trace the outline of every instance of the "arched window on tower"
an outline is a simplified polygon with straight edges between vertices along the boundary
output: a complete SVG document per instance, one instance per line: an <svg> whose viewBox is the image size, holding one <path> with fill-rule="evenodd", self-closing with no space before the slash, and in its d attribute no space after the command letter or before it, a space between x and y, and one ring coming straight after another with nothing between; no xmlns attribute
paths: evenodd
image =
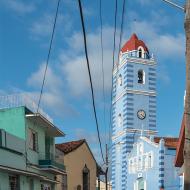
<svg viewBox="0 0 190 190"><path fill-rule="evenodd" d="M120 74L118 78L118 86L122 86L122 75Z"/></svg>
<svg viewBox="0 0 190 190"><path fill-rule="evenodd" d="M139 47L138 50L138 57L140 58L144 58L144 51L143 47Z"/></svg>
<svg viewBox="0 0 190 190"><path fill-rule="evenodd" d="M119 114L118 117L118 127L122 127L123 123L123 119L121 114Z"/></svg>
<svg viewBox="0 0 190 190"><path fill-rule="evenodd" d="M139 49L139 58L142 58L142 49Z"/></svg>
<svg viewBox="0 0 190 190"><path fill-rule="evenodd" d="M141 84L145 84L145 72L142 70L138 70L138 83Z"/></svg>

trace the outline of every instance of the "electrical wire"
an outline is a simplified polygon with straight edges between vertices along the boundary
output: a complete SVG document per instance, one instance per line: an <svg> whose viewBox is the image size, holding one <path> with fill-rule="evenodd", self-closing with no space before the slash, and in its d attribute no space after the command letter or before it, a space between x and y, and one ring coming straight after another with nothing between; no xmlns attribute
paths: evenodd
<svg viewBox="0 0 190 190"><path fill-rule="evenodd" d="M54 21L53 26L50 42L50 43L47 56L46 63L46 64L43 77L42 84L39 97L39 98L37 107L36 116L38 112L39 114L39 110L42 97L43 93L43 91L45 83L46 76L49 63L49 61L51 53L52 45L55 31L57 20L59 10L60 2L62 0L58 0L57 5ZM26 160L29 164L32 163L28 160L27 156L27 152L29 148L26 150L25 151L26 155L22 155L26 158ZM34 124L35 127L37 125L37 121L35 119ZM32 139L30 137L29 142L30 145ZM38 146L37 147L38 149Z"/></svg>
<svg viewBox="0 0 190 190"><path fill-rule="evenodd" d="M96 126L98 137L99 144L102 158L102 159L105 164L104 155L103 157L102 143L101 143L99 127L98 122L96 110L95 101L93 86L91 74L89 62L87 46L86 34L84 20L83 14L82 5L80 0L78 0L80 15L82 27L84 43L85 53L87 66L88 70L89 80L90 80L91 94L93 106L93 110L96 124Z"/></svg>
<svg viewBox="0 0 190 190"><path fill-rule="evenodd" d="M115 4L114 19L114 30L113 37L114 35L113 45L112 60L112 74L111 72L112 77L111 80L112 78L111 83L111 89L110 96L111 94L110 100L111 98L110 107L110 114L109 118L110 116L109 127L109 140L108 138L109 145L110 147L111 140L111 136L112 120L112 110L113 112L112 108L113 94L113 73L115 62L115 56L116 42L116 38L117 22L117 18L118 4L118 0L115 0ZM109 154L109 149L108 151L108 156ZM109 169L109 165L108 163L108 167ZM109 164L109 161L108 162Z"/></svg>
<svg viewBox="0 0 190 190"><path fill-rule="evenodd" d="M113 93L113 73L115 62L115 56L116 40L116 35L117 19L117 10L118 2L119 1L115 0L115 5L114 20L114 35L113 33L114 37L113 45L112 60L112 71L111 75L112 73L111 88L111 93L110 91L111 96L110 111L110 115L109 130L109 147L110 145L111 139L111 135L112 119L112 109Z"/></svg>
<svg viewBox="0 0 190 190"><path fill-rule="evenodd" d="M50 42L48 53L47 57L46 64L43 77L42 85L41 87L39 99L37 109L37 114L39 111L39 109L43 93L43 91L45 83L46 76L49 63L50 56L52 47L53 40L56 26L59 9L60 3L61 0L58 0L57 5L55 16L54 21L52 32Z"/></svg>
<svg viewBox="0 0 190 190"><path fill-rule="evenodd" d="M106 110L105 105L105 81L104 66L104 57L103 42L103 27L101 26L103 26L102 22L103 24L102 17L102 0L100 0L99 3L99 11L100 21L100 25L101 33L100 31L101 45L101 66L102 78L102 82L103 98L103 103L104 101L103 105L104 109L103 107L104 110L103 117L105 129L105 145L107 142L107 137L106 139L107 130L105 118L106 113L104 112L106 112L105 108Z"/></svg>
<svg viewBox="0 0 190 190"><path fill-rule="evenodd" d="M117 66L119 63L119 58L120 54L121 46L123 35L123 29L125 17L125 6L126 0L123 0L122 11L122 16L120 30L120 37L119 42L118 57L118 61Z"/></svg>

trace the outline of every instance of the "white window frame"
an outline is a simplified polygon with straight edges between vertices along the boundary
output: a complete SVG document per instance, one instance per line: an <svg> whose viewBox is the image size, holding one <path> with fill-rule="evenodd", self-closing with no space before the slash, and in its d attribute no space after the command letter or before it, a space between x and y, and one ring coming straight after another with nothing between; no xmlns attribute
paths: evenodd
<svg viewBox="0 0 190 190"><path fill-rule="evenodd" d="M145 52L144 48L141 46L139 46L138 49L138 58L142 58L146 57L144 56ZM141 57L140 56L140 52L139 52L141 49Z"/></svg>

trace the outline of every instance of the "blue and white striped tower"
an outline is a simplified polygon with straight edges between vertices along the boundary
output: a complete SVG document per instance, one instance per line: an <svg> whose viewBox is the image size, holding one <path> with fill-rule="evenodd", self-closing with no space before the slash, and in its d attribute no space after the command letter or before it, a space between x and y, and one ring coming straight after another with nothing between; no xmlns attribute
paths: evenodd
<svg viewBox="0 0 190 190"><path fill-rule="evenodd" d="M143 41L139 40L135 33L133 34L129 40L125 44L121 50L120 55L119 64L115 65L113 73L113 99L112 106L113 110L112 121L112 184L113 190L126 190L127 166L126 157L127 153L131 150L134 142L137 136L141 135L143 129L143 135L148 136L155 133L156 129L156 63L153 57L154 56L150 56L149 51L147 47Z"/></svg>
<svg viewBox="0 0 190 190"><path fill-rule="evenodd" d="M159 145L159 189L164 189L164 177L165 179L164 172L165 167L164 164L165 148L164 143L165 145L164 139L161 139Z"/></svg>

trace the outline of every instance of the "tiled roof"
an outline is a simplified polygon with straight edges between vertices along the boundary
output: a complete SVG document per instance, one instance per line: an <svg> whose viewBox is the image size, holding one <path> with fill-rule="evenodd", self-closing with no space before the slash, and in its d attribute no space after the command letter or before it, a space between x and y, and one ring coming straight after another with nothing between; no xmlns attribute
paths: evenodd
<svg viewBox="0 0 190 190"><path fill-rule="evenodd" d="M164 139L165 143L165 146L169 148L177 148L178 143L179 139L178 138L168 137L154 137L154 142L156 143L160 143L158 142L162 139Z"/></svg>
<svg viewBox="0 0 190 190"><path fill-rule="evenodd" d="M143 47L145 51L149 52L148 48L147 47L143 41L138 39L137 35L134 33L131 37L124 45L121 50L123 52L131 51L136 50L137 50L139 46L142 46Z"/></svg>
<svg viewBox="0 0 190 190"><path fill-rule="evenodd" d="M184 162L184 157L183 153L184 151L185 135L185 114L184 114L182 122L180 131L179 140L176 153L175 164L176 167L182 167L182 166Z"/></svg>
<svg viewBox="0 0 190 190"><path fill-rule="evenodd" d="M87 141L84 139L80 139L82 140L75 141L65 142L67 143L56 144L56 148L65 153L66 154L71 152L75 150L79 147L85 142Z"/></svg>

